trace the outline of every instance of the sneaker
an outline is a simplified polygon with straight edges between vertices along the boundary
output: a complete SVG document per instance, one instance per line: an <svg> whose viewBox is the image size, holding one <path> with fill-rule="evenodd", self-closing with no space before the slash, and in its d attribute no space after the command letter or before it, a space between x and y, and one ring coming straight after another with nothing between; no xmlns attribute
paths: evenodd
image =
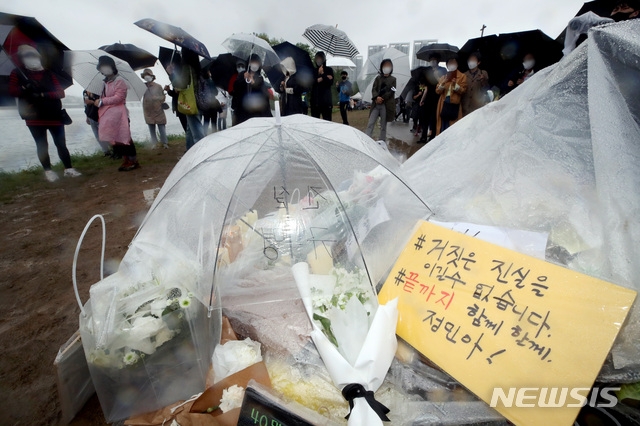
<svg viewBox="0 0 640 426"><path fill-rule="evenodd" d="M64 176L67 177L78 177L82 175L82 174L75 169L73 168L69 168L64 170Z"/></svg>
<svg viewBox="0 0 640 426"><path fill-rule="evenodd" d="M46 170L45 173L45 177L48 182L56 182L59 178L59 177L56 172L55 172L52 170Z"/></svg>
<svg viewBox="0 0 640 426"><path fill-rule="evenodd" d="M165 144L163 145L164 149L169 149L169 145L167 144Z"/></svg>
<svg viewBox="0 0 640 426"><path fill-rule="evenodd" d="M133 163L129 162L122 165L118 170L121 171L131 171L135 169L137 169L141 167L139 163L137 161Z"/></svg>
<svg viewBox="0 0 640 426"><path fill-rule="evenodd" d="M155 143L151 145L151 149L154 150L158 148L158 144L155 144Z"/></svg>

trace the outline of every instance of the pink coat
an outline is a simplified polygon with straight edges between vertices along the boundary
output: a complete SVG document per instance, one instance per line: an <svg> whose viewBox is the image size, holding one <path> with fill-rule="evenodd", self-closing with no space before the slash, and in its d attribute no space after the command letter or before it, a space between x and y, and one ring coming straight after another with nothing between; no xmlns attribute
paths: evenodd
<svg viewBox="0 0 640 426"><path fill-rule="evenodd" d="M104 142L129 144L131 141L131 137L128 114L126 106L127 86L125 80L117 75L115 79L105 82L103 93L101 99L102 103L98 111L99 117L99 139Z"/></svg>

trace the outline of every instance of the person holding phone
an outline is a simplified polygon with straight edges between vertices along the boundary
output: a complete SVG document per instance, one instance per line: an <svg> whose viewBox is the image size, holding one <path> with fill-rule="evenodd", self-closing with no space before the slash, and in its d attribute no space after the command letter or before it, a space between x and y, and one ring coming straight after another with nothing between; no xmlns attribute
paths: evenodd
<svg viewBox="0 0 640 426"><path fill-rule="evenodd" d="M438 135L455 123L458 120L462 118L462 110L461 106L462 96L467 90L467 76L458 70L458 65L457 58L449 58L446 63L448 72L445 76L441 77L436 88L436 93L441 96L438 103L437 116L437 128L436 135Z"/></svg>
<svg viewBox="0 0 640 426"><path fill-rule="evenodd" d="M395 118L395 104L396 78L392 76L393 68L393 64L391 60L387 58L382 60L379 73L374 80L372 88L372 104L369 117L368 125L365 132L370 138L377 120L380 118L380 133L379 140L386 141L386 132L387 122L392 122Z"/></svg>

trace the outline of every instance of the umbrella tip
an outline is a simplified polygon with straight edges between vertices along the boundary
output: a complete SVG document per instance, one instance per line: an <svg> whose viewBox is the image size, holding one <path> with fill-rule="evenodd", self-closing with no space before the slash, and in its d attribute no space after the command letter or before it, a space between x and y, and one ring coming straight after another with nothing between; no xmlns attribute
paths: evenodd
<svg viewBox="0 0 640 426"><path fill-rule="evenodd" d="M279 101L274 103L275 111L275 122L277 126L281 125L281 117Z"/></svg>

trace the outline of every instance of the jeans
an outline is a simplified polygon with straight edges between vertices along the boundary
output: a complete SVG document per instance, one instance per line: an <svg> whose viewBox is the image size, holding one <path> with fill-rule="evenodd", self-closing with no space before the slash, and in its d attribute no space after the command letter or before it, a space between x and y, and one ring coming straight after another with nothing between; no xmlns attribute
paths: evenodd
<svg viewBox="0 0 640 426"><path fill-rule="evenodd" d="M225 130L227 127L227 119L226 117L222 118L223 117L218 116L217 121L217 130Z"/></svg>
<svg viewBox="0 0 640 426"><path fill-rule="evenodd" d="M322 116L323 119L328 121L332 121L332 107L331 105L327 106L317 106L312 105L311 108L311 113L312 117L319 118Z"/></svg>
<svg viewBox="0 0 640 426"><path fill-rule="evenodd" d="M168 145L168 141L166 133L166 125L162 124L157 124L160 140L164 145ZM151 142L153 146L157 145L158 141L156 133L156 124L148 124L150 135Z"/></svg>
<svg viewBox="0 0 640 426"><path fill-rule="evenodd" d="M66 143L65 130L63 125L51 125L49 126L28 126L36 144L37 152L38 157L45 171L46 170L51 170L51 164L48 150L47 129L50 132L54 143L57 149L58 155L65 168L72 168L71 159Z"/></svg>
<svg viewBox="0 0 640 426"><path fill-rule="evenodd" d="M349 103L348 101L344 102L340 102L340 112L342 120L344 125L349 125L347 114Z"/></svg>
<svg viewBox="0 0 640 426"><path fill-rule="evenodd" d="M186 115L187 120L188 134L187 132L186 149L188 150L200 140L200 139L204 138L204 131L201 120L201 117L198 113L193 115ZM190 133L190 138L188 137Z"/></svg>
<svg viewBox="0 0 640 426"><path fill-rule="evenodd" d="M379 117L380 119L380 125L381 129L380 132L379 140L386 141L386 129L387 125L386 116L386 105L384 104L372 106L369 118L368 125L365 132L369 137L372 137L373 130L376 122Z"/></svg>
<svg viewBox="0 0 640 426"><path fill-rule="evenodd" d="M109 143L108 142L104 142L99 140L99 123L96 121L90 118L88 118L91 127L95 137L103 153L107 153L109 152L111 147Z"/></svg>

